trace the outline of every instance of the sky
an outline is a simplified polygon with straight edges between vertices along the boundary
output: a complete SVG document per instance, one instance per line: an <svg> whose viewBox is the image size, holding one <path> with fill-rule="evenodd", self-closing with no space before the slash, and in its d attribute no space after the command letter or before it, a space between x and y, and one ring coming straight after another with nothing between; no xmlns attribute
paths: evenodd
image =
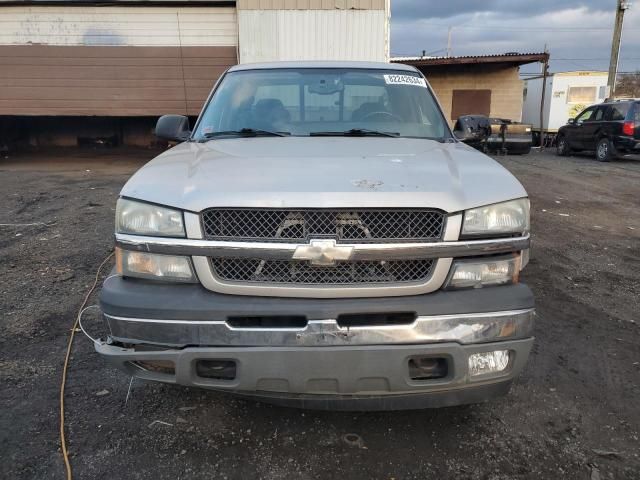
<svg viewBox="0 0 640 480"><path fill-rule="evenodd" d="M475 55L511 52L542 52L546 46L551 55L550 72L578 70L608 70L617 0L391 0L392 17L391 22L391 56L420 56L423 50L432 56L446 55L448 28L452 26L452 55ZM635 0L625 14L619 68L619 72L640 71L640 0ZM525 73L540 72L540 64L524 65L521 70Z"/></svg>

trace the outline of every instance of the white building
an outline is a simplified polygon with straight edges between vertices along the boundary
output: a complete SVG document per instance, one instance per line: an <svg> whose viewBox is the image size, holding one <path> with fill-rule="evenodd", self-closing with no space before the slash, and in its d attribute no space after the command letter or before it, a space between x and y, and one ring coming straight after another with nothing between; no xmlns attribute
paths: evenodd
<svg viewBox="0 0 640 480"><path fill-rule="evenodd" d="M16 1L0 0L0 116L54 116L149 117L169 113L197 115L210 89L223 71L235 63L277 60L320 59L387 61L389 56L389 0L146 0L75 0L67 3L47 0Z"/></svg>

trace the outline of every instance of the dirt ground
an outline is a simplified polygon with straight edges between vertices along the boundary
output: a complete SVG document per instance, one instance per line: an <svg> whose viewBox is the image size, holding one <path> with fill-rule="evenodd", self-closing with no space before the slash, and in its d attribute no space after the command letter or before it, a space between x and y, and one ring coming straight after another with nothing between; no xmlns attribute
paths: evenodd
<svg viewBox="0 0 640 480"><path fill-rule="evenodd" d="M523 279L534 289L538 314L535 347L527 367L508 396L486 404L434 410L380 413L335 413L293 410L245 401L209 391L134 381L127 401L130 378L104 364L82 334L76 339L67 388L67 432L75 479L237 479L345 478L408 479L445 478L478 479L639 479L640 470L640 159L626 159L603 165L587 155L564 158L534 152L529 156L499 158L526 186L532 201L533 251ZM130 174L155 154L150 151L87 151L71 150L0 158L0 439L0 477L10 479L63 479L64 473L58 434L58 396L62 364L70 326L98 265L111 249L115 198ZM347 434L358 435L354 443Z"/></svg>

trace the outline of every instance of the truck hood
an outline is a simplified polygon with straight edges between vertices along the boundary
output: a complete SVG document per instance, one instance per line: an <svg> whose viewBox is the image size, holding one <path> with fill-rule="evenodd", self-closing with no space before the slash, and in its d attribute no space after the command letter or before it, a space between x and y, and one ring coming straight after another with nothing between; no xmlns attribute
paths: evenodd
<svg viewBox="0 0 640 480"><path fill-rule="evenodd" d="M211 207L329 208L354 207L435 208L451 212L526 196L525 190L515 177L491 158L461 143L444 143L423 139L372 137L260 137L248 138L217 139L204 143L187 142L168 150L141 168L123 187L120 195L196 212Z"/></svg>

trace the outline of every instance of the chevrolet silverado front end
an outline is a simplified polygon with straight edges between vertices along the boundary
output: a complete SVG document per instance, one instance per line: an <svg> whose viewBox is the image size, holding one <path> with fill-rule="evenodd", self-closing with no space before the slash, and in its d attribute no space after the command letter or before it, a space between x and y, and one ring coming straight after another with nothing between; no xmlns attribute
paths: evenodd
<svg viewBox="0 0 640 480"><path fill-rule="evenodd" d="M116 269L103 283L101 306L109 337L95 345L100 355L127 373L146 379L209 388L288 405L333 409L390 409L431 407L483 401L504 393L524 366L533 342L534 308L532 292L518 280L529 253L529 200L521 184L494 160L455 140L425 78L410 66L356 62L290 62L232 67L217 83L192 133L184 117L166 116L158 122L157 135L184 141L141 168L124 186L116 208Z"/></svg>

